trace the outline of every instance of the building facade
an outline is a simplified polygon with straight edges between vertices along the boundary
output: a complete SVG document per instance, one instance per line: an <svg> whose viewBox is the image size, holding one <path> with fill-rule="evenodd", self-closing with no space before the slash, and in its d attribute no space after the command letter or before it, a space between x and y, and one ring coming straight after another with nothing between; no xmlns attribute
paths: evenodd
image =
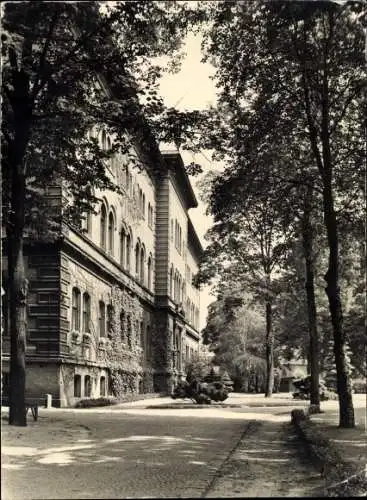
<svg viewBox="0 0 367 500"><path fill-rule="evenodd" d="M126 156L116 155L110 163L109 173L120 187L120 192L95 192L100 201L95 214L89 214L83 222L83 232L63 224L61 238L57 243L26 246L25 266L29 283L28 302L28 331L26 357L26 393L41 397L51 393L55 406L71 406L82 398L113 395L120 397L127 393L170 392L179 379L185 376L185 362L199 349L199 290L192 285L192 277L197 273L202 248L188 213L190 209L198 205L178 151L161 151L166 170L158 176L142 161L137 147L135 153L141 168L132 168ZM3 307L3 380L5 385L9 368L9 350L10 340L7 334L6 312ZM60 186L49 186L48 197L53 205L65 203L64 192ZM111 140L103 131L99 138L103 147L110 147ZM4 272L6 268L6 255L3 259ZM6 275L4 281L6 293Z"/></svg>

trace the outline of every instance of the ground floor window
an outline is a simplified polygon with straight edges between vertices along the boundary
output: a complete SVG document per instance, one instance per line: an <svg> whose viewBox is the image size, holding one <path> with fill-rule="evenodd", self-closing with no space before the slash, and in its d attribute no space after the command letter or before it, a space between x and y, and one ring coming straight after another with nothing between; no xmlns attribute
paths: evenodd
<svg viewBox="0 0 367 500"><path fill-rule="evenodd" d="M81 397L81 376L79 375L75 375L74 378L74 397Z"/></svg>
<svg viewBox="0 0 367 500"><path fill-rule="evenodd" d="M100 396L105 396L106 394L106 379L103 375L100 379Z"/></svg>
<svg viewBox="0 0 367 500"><path fill-rule="evenodd" d="M88 375L86 375L84 379L84 396L87 397L91 397L91 377Z"/></svg>

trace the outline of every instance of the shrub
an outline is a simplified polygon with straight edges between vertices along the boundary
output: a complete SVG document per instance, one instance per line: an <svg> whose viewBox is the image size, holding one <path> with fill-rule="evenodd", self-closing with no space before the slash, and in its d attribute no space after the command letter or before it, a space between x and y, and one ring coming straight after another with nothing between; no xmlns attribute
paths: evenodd
<svg viewBox="0 0 367 500"><path fill-rule="evenodd" d="M312 377L308 376L301 379L293 381L293 385L295 386L296 390L293 394L293 398L297 399L308 400L310 399L310 392L311 378ZM330 399L336 399L336 396L335 392L327 389L324 382L320 379L319 386L319 390L321 402Z"/></svg>
<svg viewBox="0 0 367 500"><path fill-rule="evenodd" d="M102 398L97 398L83 399L79 401L75 404L75 408L89 408L107 406L117 404L117 400L108 398L100 397Z"/></svg>
<svg viewBox="0 0 367 500"><path fill-rule="evenodd" d="M363 381L359 380L358 381L354 381L352 384L352 388L355 393L359 393L366 394L367 392L367 382L362 380Z"/></svg>
<svg viewBox="0 0 367 500"><path fill-rule="evenodd" d="M185 398L189 398L200 404L211 404L211 401L224 401L228 396L228 392L223 382L218 381L212 382L201 382L190 374L188 376L186 381L179 382L171 395L172 399Z"/></svg>

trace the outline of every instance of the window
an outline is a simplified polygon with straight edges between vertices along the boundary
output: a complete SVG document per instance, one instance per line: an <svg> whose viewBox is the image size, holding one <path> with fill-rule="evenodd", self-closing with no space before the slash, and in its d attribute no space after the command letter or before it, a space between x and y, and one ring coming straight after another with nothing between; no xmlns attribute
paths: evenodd
<svg viewBox="0 0 367 500"><path fill-rule="evenodd" d="M145 220L145 195L143 192L142 199L142 215Z"/></svg>
<svg viewBox="0 0 367 500"><path fill-rule="evenodd" d="M148 289L151 289L152 287L152 259L151 254L148 259L147 268L148 275L147 278L147 283Z"/></svg>
<svg viewBox="0 0 367 500"><path fill-rule="evenodd" d="M127 325L127 338L128 346L131 347L132 345L132 329L131 318L129 314L127 317L126 327Z"/></svg>
<svg viewBox="0 0 367 500"><path fill-rule="evenodd" d="M81 376L79 375L75 375L74 378L74 397L81 397Z"/></svg>
<svg viewBox="0 0 367 500"><path fill-rule="evenodd" d="M81 294L79 290L79 289L74 287L72 291L72 329L75 331L80 331L80 324L81 304Z"/></svg>
<svg viewBox="0 0 367 500"><path fill-rule="evenodd" d="M100 396L106 396L106 379L103 375L100 379Z"/></svg>
<svg viewBox="0 0 367 500"><path fill-rule="evenodd" d="M101 246L105 251L106 247L106 233L107 217L107 213L106 208L104 204L102 204L101 211L100 230L100 243Z"/></svg>
<svg viewBox="0 0 367 500"><path fill-rule="evenodd" d="M126 261L126 234L124 228L121 229L120 238L120 263L122 267L125 267Z"/></svg>
<svg viewBox="0 0 367 500"><path fill-rule="evenodd" d="M144 244L141 248L140 255L140 279L142 284L144 284L145 276L145 271L144 267L145 261L145 251Z"/></svg>
<svg viewBox="0 0 367 500"><path fill-rule="evenodd" d="M87 333L90 333L90 329L91 309L91 304L90 297L88 293L84 293L83 296L83 331Z"/></svg>
<svg viewBox="0 0 367 500"><path fill-rule="evenodd" d="M88 375L87 374L84 378L84 397L91 397L91 377Z"/></svg>
<svg viewBox="0 0 367 500"><path fill-rule="evenodd" d="M146 328L146 351L147 359L151 359L151 330L150 325L147 325Z"/></svg>
<svg viewBox="0 0 367 500"><path fill-rule="evenodd" d="M142 322L140 322L140 342L141 346L145 351L145 346L144 329L144 323Z"/></svg>
<svg viewBox="0 0 367 500"><path fill-rule="evenodd" d="M99 333L100 337L104 337L106 333L106 328L105 324L106 322L105 313L106 315L105 307L105 303L102 301L100 301L99 304Z"/></svg>
<svg viewBox="0 0 367 500"><path fill-rule="evenodd" d="M137 243L135 249L135 272L137 277L139 277L140 257L140 248L139 243Z"/></svg>
<svg viewBox="0 0 367 500"><path fill-rule="evenodd" d="M123 171L123 176L122 181L126 188L128 189L129 176L129 172L128 167L129 166L125 165Z"/></svg>
<svg viewBox="0 0 367 500"><path fill-rule="evenodd" d="M174 223L172 218L171 220L171 242L173 242L174 236Z"/></svg>
<svg viewBox="0 0 367 500"><path fill-rule="evenodd" d="M103 150L106 150L107 148L107 136L105 130L103 130L101 136L101 145Z"/></svg>
<svg viewBox="0 0 367 500"><path fill-rule="evenodd" d="M149 202L148 205L148 226L151 228L153 228L153 208L151 204Z"/></svg>
<svg viewBox="0 0 367 500"><path fill-rule="evenodd" d="M131 237L129 233L126 238L126 267L130 272L131 264Z"/></svg>
<svg viewBox="0 0 367 500"><path fill-rule="evenodd" d="M113 330L113 329L114 309L112 305L109 304L107 307L107 336L110 337L112 336Z"/></svg>
<svg viewBox="0 0 367 500"><path fill-rule="evenodd" d="M120 313L120 336L122 341L126 340L125 339L125 313L123 309L122 309Z"/></svg>
<svg viewBox="0 0 367 500"><path fill-rule="evenodd" d="M91 223L92 215L90 211L87 211L84 216L84 218L82 226L85 230L86 233L90 235L91 233Z"/></svg>
<svg viewBox="0 0 367 500"><path fill-rule="evenodd" d="M114 243L114 216L112 212L112 210L109 214L108 223L108 252L112 255L113 255Z"/></svg>
<svg viewBox="0 0 367 500"><path fill-rule="evenodd" d="M172 298L173 296L173 287L174 283L173 272L173 266L171 266L170 273L169 291L169 294Z"/></svg>

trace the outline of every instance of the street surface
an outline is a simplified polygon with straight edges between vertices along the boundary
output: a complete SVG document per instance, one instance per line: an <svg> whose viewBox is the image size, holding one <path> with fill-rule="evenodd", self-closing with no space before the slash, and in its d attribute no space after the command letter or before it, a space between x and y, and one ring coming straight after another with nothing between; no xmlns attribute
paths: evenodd
<svg viewBox="0 0 367 500"><path fill-rule="evenodd" d="M286 406L236 408L148 409L141 403L110 408L79 410L41 410L39 422L30 421L27 428L10 428L3 420L2 465L2 500L34 499L129 498L271 496L312 496L321 484L320 474L305 455L290 425L290 410L296 406L290 399ZM232 395L231 403L241 402Z"/></svg>

